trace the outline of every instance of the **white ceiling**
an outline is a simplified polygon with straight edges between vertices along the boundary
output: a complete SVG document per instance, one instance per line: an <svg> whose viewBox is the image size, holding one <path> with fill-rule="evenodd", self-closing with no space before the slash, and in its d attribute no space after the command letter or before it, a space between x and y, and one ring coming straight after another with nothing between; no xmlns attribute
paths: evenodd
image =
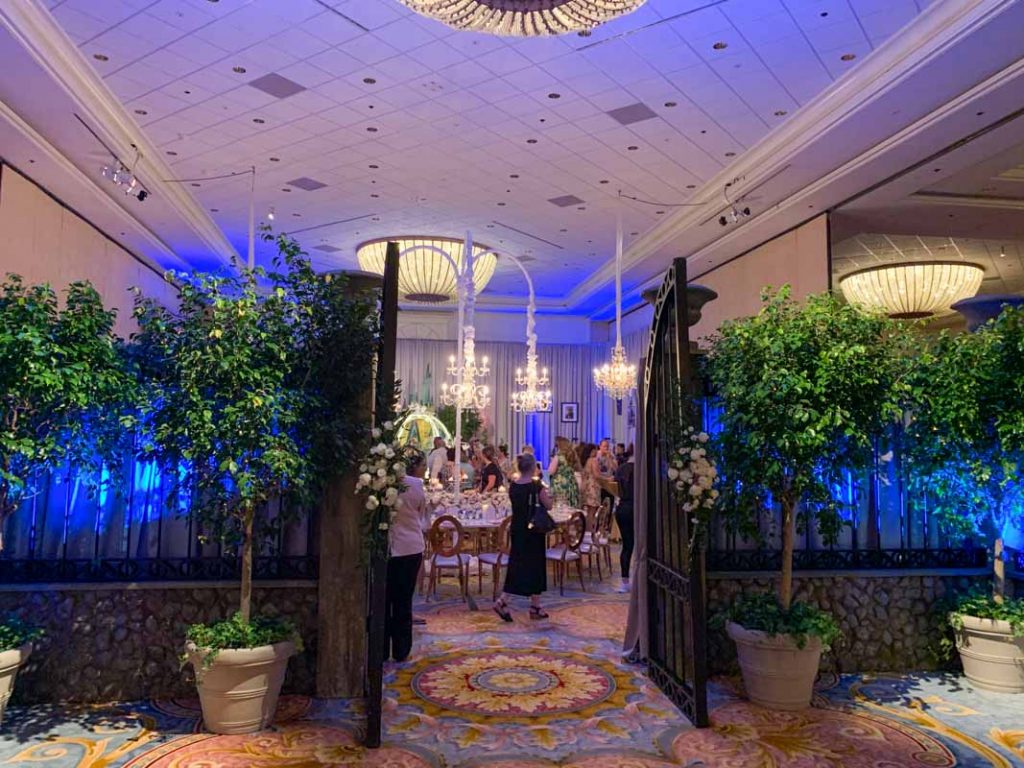
<svg viewBox="0 0 1024 768"><path fill-rule="evenodd" d="M592 36L515 40L459 32L417 16L393 0L49 0L51 12L180 178L204 177L257 167L257 212L275 209L277 225L297 236L322 268L354 265L354 245L365 239L398 234L459 235L470 228L478 239L534 259L531 269L539 296L560 297L605 264L613 251L614 214L623 211L627 239L636 237L673 212L673 208L617 201L617 190L648 200L678 204L919 13L925 0L650 0L639 12L600 28ZM246 250L247 178L233 178L187 186L240 252ZM271 73L287 78L305 89L285 98L275 98L248 84ZM517 272L500 269L487 293L521 295L526 291ZM640 103L656 116L623 126L608 112ZM327 185L310 192L287 184L304 176ZM573 194L584 202L560 208L548 200Z"/></svg>

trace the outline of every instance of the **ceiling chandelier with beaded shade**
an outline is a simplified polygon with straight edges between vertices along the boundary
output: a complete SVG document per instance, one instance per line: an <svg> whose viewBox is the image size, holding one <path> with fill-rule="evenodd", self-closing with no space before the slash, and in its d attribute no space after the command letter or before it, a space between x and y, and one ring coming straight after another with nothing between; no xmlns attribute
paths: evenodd
<svg viewBox="0 0 1024 768"><path fill-rule="evenodd" d="M963 261L916 261L903 263L879 265L849 273L841 278L839 284L846 301L870 311L880 312L897 319L917 319L952 313L951 305L963 299L973 297L980 288L984 273L983 266Z"/></svg>
<svg viewBox="0 0 1024 768"><path fill-rule="evenodd" d="M464 265L464 241L455 238L400 236L367 241L357 246L356 254L360 269L383 276L387 242L397 242L401 257L399 269L399 294L405 301L434 304L450 303L457 300L459 275ZM497 263L497 255L485 245L474 244L472 278L474 293L480 293L492 279ZM458 273L445 254L459 267Z"/></svg>
<svg viewBox="0 0 1024 768"><path fill-rule="evenodd" d="M637 366L628 362L621 338L621 270L623 251L623 241L621 217L618 218L616 238L616 274L615 278L616 300L616 343L612 351L610 362L594 370L595 385L616 400L623 400L635 389L637 381Z"/></svg>
<svg viewBox="0 0 1024 768"><path fill-rule="evenodd" d="M527 37L559 35L590 30L613 19L631 13L643 5L647 0L401 0L402 3L417 13L436 20L456 29L488 33L503 36Z"/></svg>

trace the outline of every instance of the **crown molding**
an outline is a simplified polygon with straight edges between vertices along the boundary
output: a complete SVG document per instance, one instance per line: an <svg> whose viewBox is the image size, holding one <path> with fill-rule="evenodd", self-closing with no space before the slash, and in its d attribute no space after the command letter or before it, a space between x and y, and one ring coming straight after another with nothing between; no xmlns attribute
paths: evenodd
<svg viewBox="0 0 1024 768"><path fill-rule="evenodd" d="M0 100L0 120L6 121L33 149L43 162L49 164L68 179L75 187L86 192L90 200L103 208L104 212L115 216L120 225L134 231L146 244L150 252L159 254L176 269L188 269L188 265L157 235L127 212L97 185L93 179L83 172L62 153L26 122L5 103ZM135 257L158 273L163 273L166 268L155 262L147 253L133 252ZM121 248L127 248L125 243L118 241Z"/></svg>
<svg viewBox="0 0 1024 768"><path fill-rule="evenodd" d="M230 264L239 257L237 252L221 230L182 185L162 181L175 176L172 170L164 161L158 149L135 123L119 100L110 90L47 10L33 0L0 0L0 17L10 32L54 82L60 86L89 124L120 157L133 157L136 146L142 155L133 170L148 190L157 194L188 226L203 245L223 263ZM144 226L136 220L136 226Z"/></svg>
<svg viewBox="0 0 1024 768"><path fill-rule="evenodd" d="M947 193L920 191L910 196L911 201L931 205L937 205L1007 210L1024 210L1024 199Z"/></svg>
<svg viewBox="0 0 1024 768"><path fill-rule="evenodd" d="M655 255L685 233L718 216L724 207L720 196L726 184L740 177L742 183L731 188L736 200L797 161L798 155L824 133L857 116L861 110L899 86L909 77L952 46L962 41L1001 12L1015 5L1017 0L947 0L933 3L905 28L873 52L857 67L846 73L819 95L710 180L695 195L695 202L699 204L682 210L642 235L623 254L623 268L628 269ZM576 306L606 286L614 277L614 262L607 262L569 294L567 302L570 307ZM726 230L711 243L735 238L739 232L765 216L764 212ZM777 211L768 200L762 208L773 216Z"/></svg>

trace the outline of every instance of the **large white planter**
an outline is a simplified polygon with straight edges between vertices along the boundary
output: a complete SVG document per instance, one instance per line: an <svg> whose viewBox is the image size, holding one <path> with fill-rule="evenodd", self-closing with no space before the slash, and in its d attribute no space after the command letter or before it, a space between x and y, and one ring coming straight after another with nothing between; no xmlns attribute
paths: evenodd
<svg viewBox="0 0 1024 768"><path fill-rule="evenodd" d="M229 649L219 651L208 668L203 669L203 660L210 652L206 649L188 648L189 659L196 672L198 690L205 726L210 731L221 734L236 734L256 732L268 726L273 720L288 661L296 653L293 642L285 642L249 649Z"/></svg>
<svg viewBox="0 0 1024 768"><path fill-rule="evenodd" d="M21 666L26 662L32 651L33 647L31 643L26 643L18 648L0 652L0 722L2 722L3 716L13 691L17 674Z"/></svg>
<svg viewBox="0 0 1024 768"><path fill-rule="evenodd" d="M962 615L963 629L957 632L957 644L966 677L976 687L988 690L1009 693L1024 693L1024 638L1013 636L1010 623L1002 620L985 619Z"/></svg>
<svg viewBox="0 0 1024 768"><path fill-rule="evenodd" d="M822 649L820 638L809 635L803 648L798 647L794 638L788 635L772 635L759 631L746 629L731 621L727 626L728 635L735 641L745 689L750 700L754 703L767 708L779 710L800 710L809 706L813 692L813 685L817 675Z"/></svg>

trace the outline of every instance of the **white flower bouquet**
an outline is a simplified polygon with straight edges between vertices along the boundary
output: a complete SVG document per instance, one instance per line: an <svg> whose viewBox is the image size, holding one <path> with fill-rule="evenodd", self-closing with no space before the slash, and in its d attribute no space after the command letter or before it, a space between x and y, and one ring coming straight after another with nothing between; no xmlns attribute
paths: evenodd
<svg viewBox="0 0 1024 768"><path fill-rule="evenodd" d="M716 487L718 474L715 464L707 452L708 434L688 427L680 435L679 443L671 455L668 464L667 475L682 509L691 516L691 523L697 524L707 517L714 506L719 495Z"/></svg>
<svg viewBox="0 0 1024 768"><path fill-rule="evenodd" d="M385 421L379 428L375 427L371 432L371 444L368 452L361 462L355 492L363 497L367 516L367 531L371 546L381 546L386 553L387 543L387 533L402 502L399 494L404 490L405 464L401 458L401 447L397 441L397 428L393 421Z"/></svg>

